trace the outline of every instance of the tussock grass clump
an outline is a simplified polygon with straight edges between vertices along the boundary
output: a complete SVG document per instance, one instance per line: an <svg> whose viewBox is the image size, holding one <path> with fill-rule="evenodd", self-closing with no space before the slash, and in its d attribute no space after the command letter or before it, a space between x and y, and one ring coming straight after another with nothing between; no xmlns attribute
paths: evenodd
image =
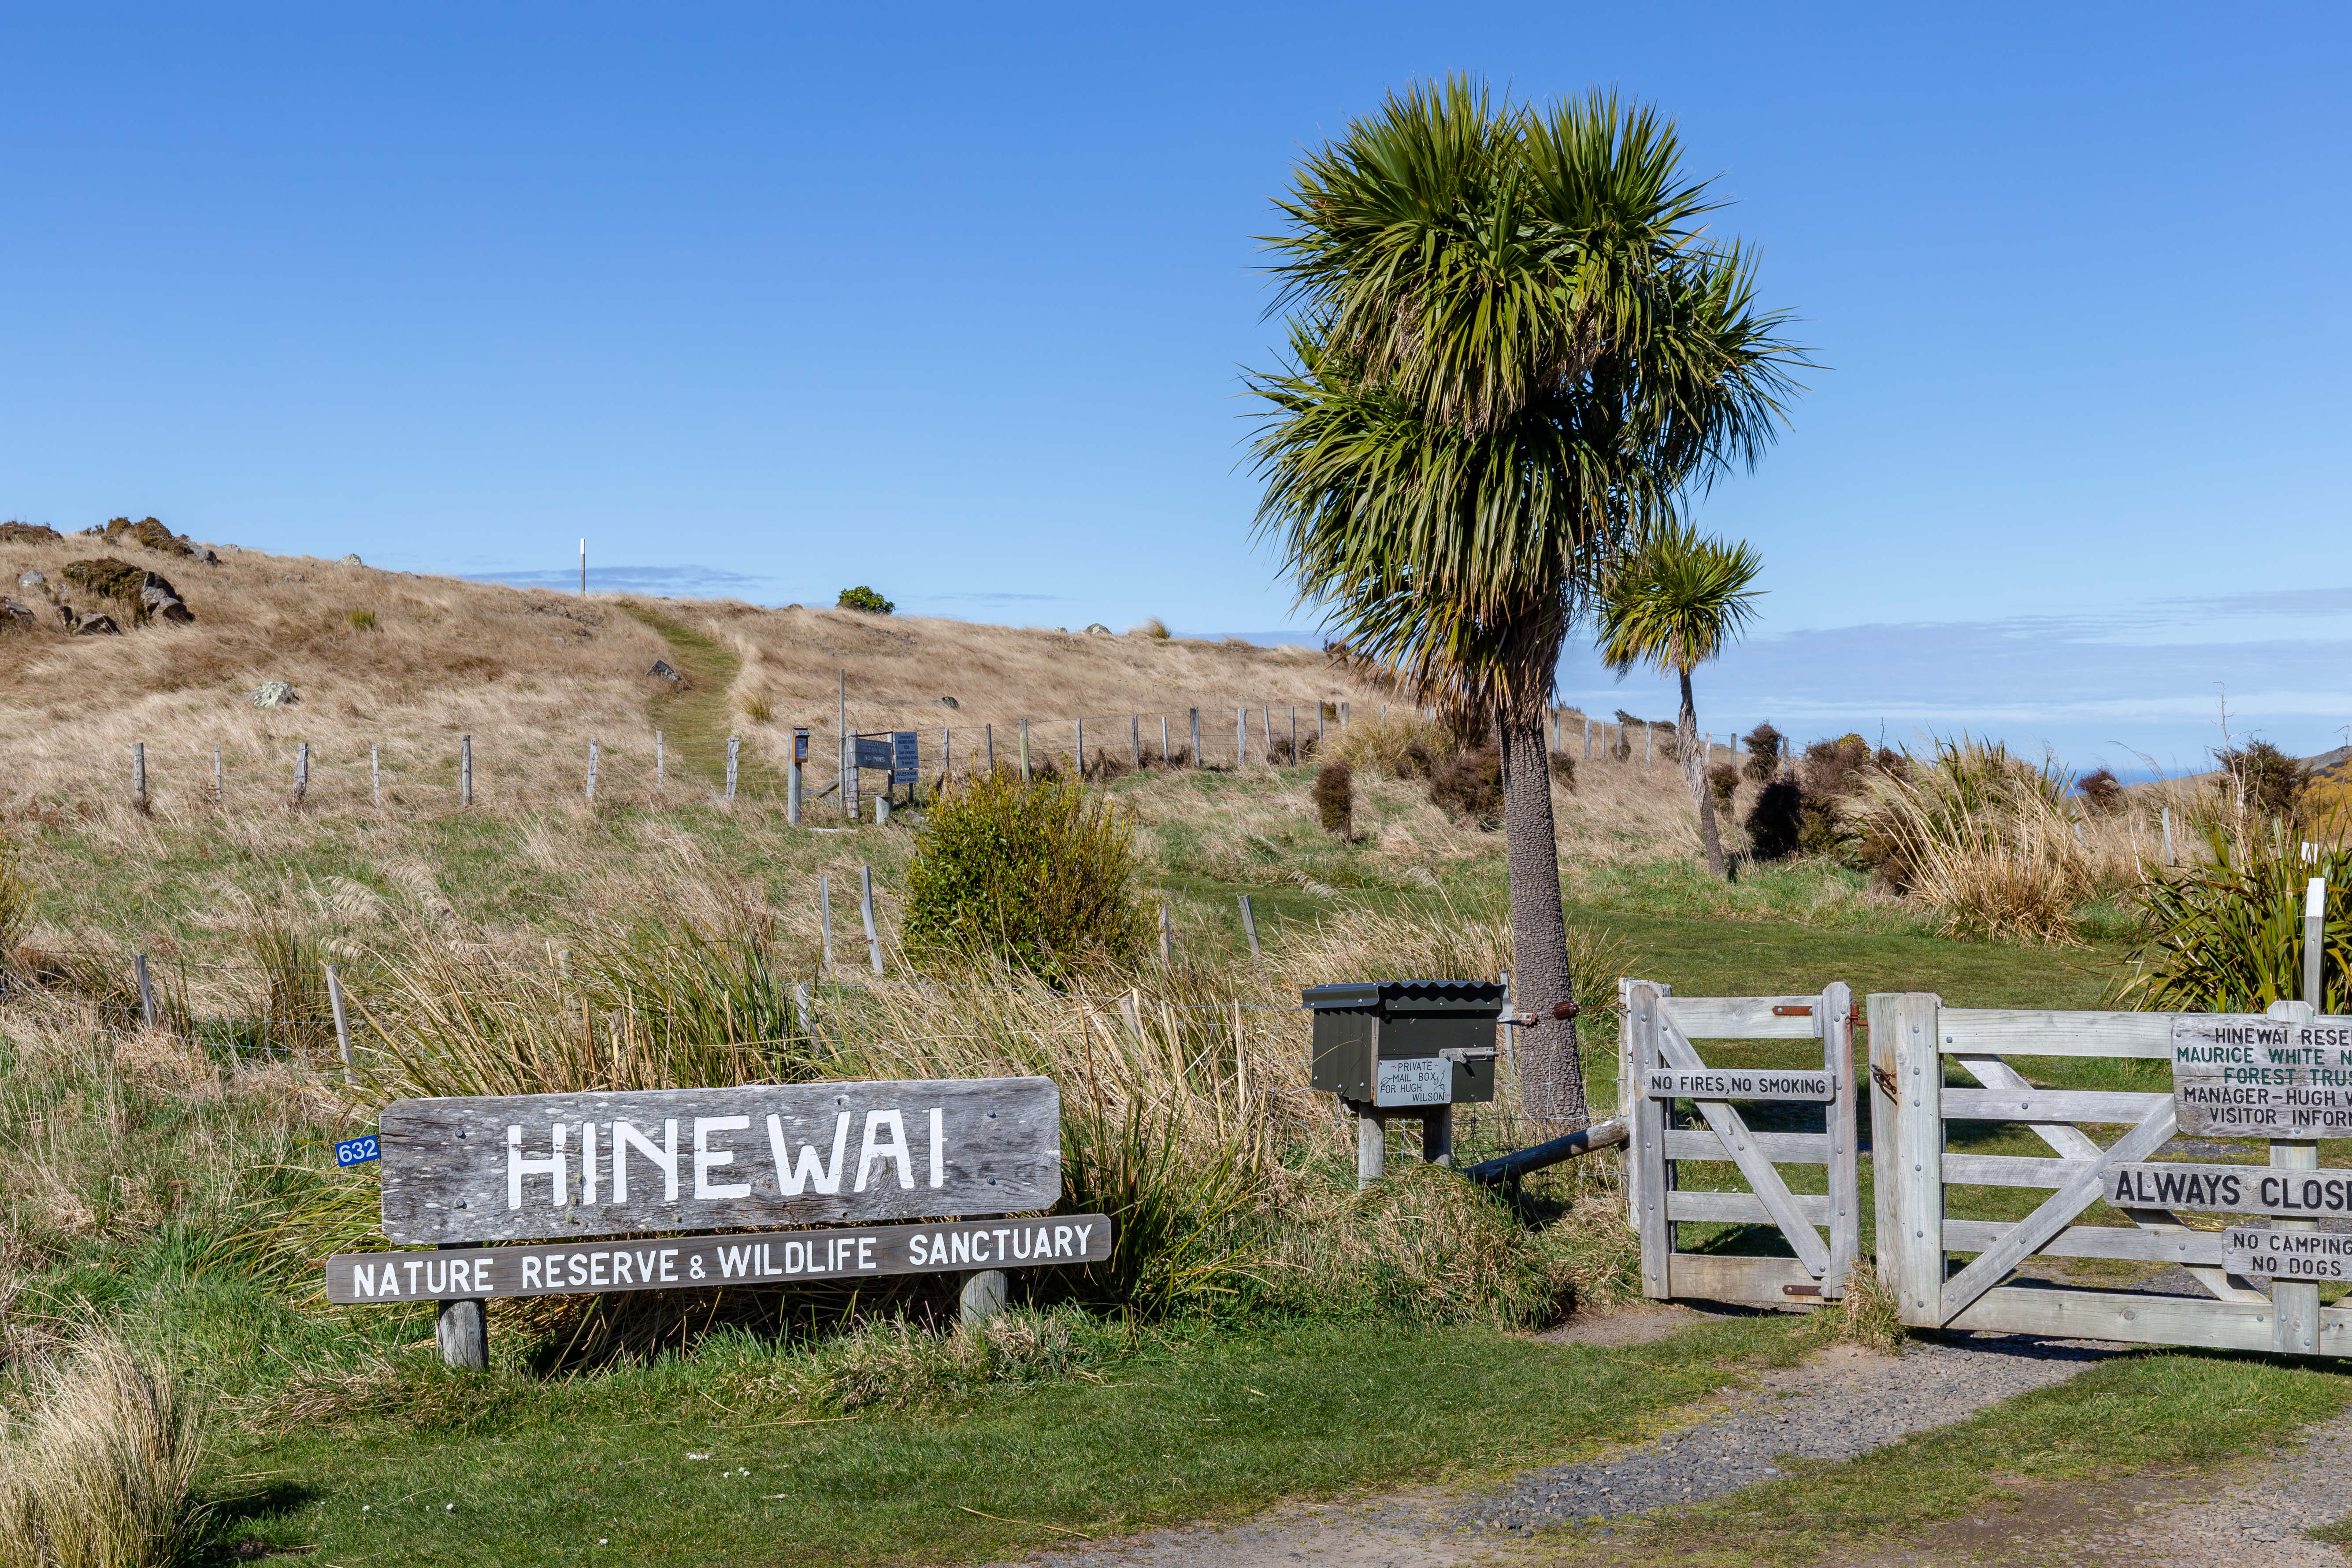
<svg viewBox="0 0 2352 1568"><path fill-rule="evenodd" d="M1848 1271L1843 1300L1816 1310L1808 1325L1813 1335L1824 1342L1853 1344L1888 1354L1901 1353L1910 1336L1900 1317L1900 1306L1895 1291L1878 1277L1870 1259L1858 1259Z"/></svg>
<svg viewBox="0 0 2352 1568"><path fill-rule="evenodd" d="M936 963L992 959L1048 979L1066 978L1090 965L1130 963L1145 952L1153 925L1135 887L1138 865L1133 823L1108 799L1072 779L1047 777L1024 784L1006 769L995 773L956 782L935 800L919 831L907 874L908 896L901 939L909 953Z"/></svg>
<svg viewBox="0 0 2352 1568"><path fill-rule="evenodd" d="M1492 746L1455 752L1437 764L1431 776L1430 795L1431 802L1461 820L1477 823L1484 829L1492 831L1502 825L1504 790L1500 750Z"/></svg>
<svg viewBox="0 0 2352 1568"><path fill-rule="evenodd" d="M347 612L346 622L353 630L374 631L377 626L377 614L373 608L355 608Z"/></svg>
<svg viewBox="0 0 2352 1568"><path fill-rule="evenodd" d="M2079 907L2099 890L2100 864L2077 832L2065 777L2053 765L2034 766L2009 754L2001 745L1962 739L1937 742L1930 763L1875 772L1856 818L1864 857L1897 889L1937 907L1963 935L2039 942L2073 942Z"/></svg>
<svg viewBox="0 0 2352 1568"><path fill-rule="evenodd" d="M1171 638L1170 630L1162 620L1155 616L1149 616L1131 628L1128 635L1150 639L1165 641Z"/></svg>
<svg viewBox="0 0 2352 1568"><path fill-rule="evenodd" d="M1333 757L1360 772L1379 772L1399 779L1428 778L1440 762L1454 751L1452 735L1444 725L1403 710L1394 710L1386 718L1357 718L1330 747Z"/></svg>
<svg viewBox="0 0 2352 1568"><path fill-rule="evenodd" d="M184 1561L197 1542L205 1516L191 1495L202 1449L194 1411L178 1394L169 1374L110 1335L90 1334L37 1383L34 1410L0 1443L0 1568L161 1568Z"/></svg>
<svg viewBox="0 0 2352 1568"><path fill-rule="evenodd" d="M18 948L31 930L34 907L34 890L21 866L20 850L4 827L0 827L0 971L11 966Z"/></svg>

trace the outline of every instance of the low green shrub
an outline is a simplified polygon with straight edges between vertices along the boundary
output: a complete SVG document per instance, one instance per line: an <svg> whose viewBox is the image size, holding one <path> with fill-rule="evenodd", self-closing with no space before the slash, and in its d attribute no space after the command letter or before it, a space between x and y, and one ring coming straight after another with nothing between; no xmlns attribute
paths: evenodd
<svg viewBox="0 0 2352 1568"><path fill-rule="evenodd" d="M346 618L350 626L356 630L370 631L376 629L377 624L376 613L372 608L354 608L348 612Z"/></svg>
<svg viewBox="0 0 2352 1568"><path fill-rule="evenodd" d="M936 963L982 960L1012 965L1051 980L1066 979L1093 963L1129 964L1147 952L1154 924L1136 889L1138 860L1133 826L1110 800L1073 779L1043 776L1025 785L1007 769L951 784L934 802L919 831L908 871L902 940L910 956Z"/></svg>
<svg viewBox="0 0 2352 1568"><path fill-rule="evenodd" d="M887 616L894 612L895 605L871 587L861 585L843 590L838 597L836 607L874 615Z"/></svg>

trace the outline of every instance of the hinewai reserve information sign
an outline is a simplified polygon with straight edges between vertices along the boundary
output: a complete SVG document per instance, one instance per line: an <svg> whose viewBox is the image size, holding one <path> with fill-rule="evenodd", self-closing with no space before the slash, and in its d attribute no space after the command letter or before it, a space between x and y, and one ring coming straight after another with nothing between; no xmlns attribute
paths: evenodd
<svg viewBox="0 0 2352 1568"><path fill-rule="evenodd" d="M2182 1133L2201 1136L2290 1139L2352 1137L2352 1017L2326 1016L2299 1024L2259 1015L2183 1015L2172 1023L2172 1051L2177 1121Z"/></svg>
<svg viewBox="0 0 2352 1568"><path fill-rule="evenodd" d="M1835 1075L1824 1069L1708 1069L1650 1068L1643 1081L1648 1098L1827 1102L1837 1099Z"/></svg>

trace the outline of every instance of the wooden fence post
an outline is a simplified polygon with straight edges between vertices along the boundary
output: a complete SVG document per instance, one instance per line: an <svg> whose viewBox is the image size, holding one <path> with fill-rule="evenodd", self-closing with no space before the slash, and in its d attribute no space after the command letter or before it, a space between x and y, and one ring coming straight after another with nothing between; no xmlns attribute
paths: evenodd
<svg viewBox="0 0 2352 1568"><path fill-rule="evenodd" d="M1265 745L1265 754L1268 766L1276 763L1274 739L1271 722L1271 704L1262 706L1262 720Z"/></svg>
<svg viewBox="0 0 2352 1568"><path fill-rule="evenodd" d="M995 770L993 749L992 722L984 725L985 772L992 776Z"/></svg>
<svg viewBox="0 0 2352 1568"><path fill-rule="evenodd" d="M1024 784L1030 783L1032 778L1029 737L1029 720L1023 719L1018 721L1019 757L1019 769L1021 780Z"/></svg>
<svg viewBox="0 0 2352 1568"><path fill-rule="evenodd" d="M797 828L801 825L803 788L803 758L807 731L802 729L795 729L788 759L787 776L787 824Z"/></svg>
<svg viewBox="0 0 2352 1568"><path fill-rule="evenodd" d="M1591 760L1592 730L1593 726L1591 719L1588 716L1584 721L1584 739L1583 752L1584 760L1588 762Z"/></svg>
<svg viewBox="0 0 2352 1568"><path fill-rule="evenodd" d="M656 732L656 793L666 793L666 742L664 732L658 728Z"/></svg>
<svg viewBox="0 0 2352 1568"><path fill-rule="evenodd" d="M1349 703L1342 700L1338 705L1338 714L1340 726L1344 732L1349 722Z"/></svg>
<svg viewBox="0 0 2352 1568"><path fill-rule="evenodd" d="M1074 719L1074 731L1077 777L1082 781L1086 775L1087 763L1084 752L1083 717Z"/></svg>
<svg viewBox="0 0 2352 1568"><path fill-rule="evenodd" d="M1940 997L1929 993L1908 993L1895 998L1892 1047L1896 1108L1891 1164L1895 1202L1893 1249L1900 1279L1899 1316L1907 1326L1941 1327L1940 1295L1948 1269L1943 1233L1944 1202L1942 1166L1944 1126L1941 1110ZM1874 1152L1874 1168L1882 1184L1889 1173L1886 1158ZM1882 1233L1879 1243L1881 1258L1888 1256L1889 1239Z"/></svg>
<svg viewBox="0 0 2352 1568"><path fill-rule="evenodd" d="M1162 714L1160 722L1162 744L1161 759L1163 767L1169 765L1171 762L1168 715Z"/></svg>
<svg viewBox="0 0 2352 1568"><path fill-rule="evenodd" d="M1326 740L1325 713L1326 704L1319 700L1316 704L1317 738L1318 748L1318 754L1322 750Z"/></svg>
<svg viewBox="0 0 2352 1568"><path fill-rule="evenodd" d="M2178 862L2174 851L2171 824L2171 814L2168 805L2161 807L2161 818L2164 858L2167 866L2177 866Z"/></svg>
<svg viewBox="0 0 2352 1568"><path fill-rule="evenodd" d="M470 735L463 735L460 740L459 773L461 805L468 808L473 803L473 771Z"/></svg>
<svg viewBox="0 0 2352 1568"><path fill-rule="evenodd" d="M1641 1166L1636 1190L1643 1292L1652 1299L1666 1300L1671 1294L1672 1226L1667 1216L1664 1144L1665 1102L1643 1092L1647 1070L1659 1065L1658 994L1654 985L1638 982L1628 988L1632 1011L1627 1016L1635 1099L1629 1156Z"/></svg>
<svg viewBox="0 0 2352 1568"><path fill-rule="evenodd" d="M488 1364L486 1300L441 1300L436 1314L436 1341L446 1365L457 1370L486 1371ZM441 1249L464 1248L468 1243L441 1243Z"/></svg>
<svg viewBox="0 0 2352 1568"><path fill-rule="evenodd" d="M141 1004L142 1026L152 1029L157 1025L158 1012L152 983L148 957L144 952L134 953L134 979Z"/></svg>
<svg viewBox="0 0 2352 1568"><path fill-rule="evenodd" d="M1245 765L1247 732L1245 708L1237 708L1236 712L1236 770Z"/></svg>
<svg viewBox="0 0 2352 1568"><path fill-rule="evenodd" d="M345 1084L353 1083L354 1074L353 1057L344 1002L337 965L326 963L323 966Z"/></svg>
<svg viewBox="0 0 2352 1568"><path fill-rule="evenodd" d="M135 808L143 812L150 806L143 742L134 742L132 745L132 803Z"/></svg>
<svg viewBox="0 0 2352 1568"><path fill-rule="evenodd" d="M1191 754L1192 764L1196 768L1202 766L1201 743L1200 710L1196 707L1190 709Z"/></svg>
<svg viewBox="0 0 2352 1568"><path fill-rule="evenodd" d="M823 937L822 945L822 972L829 977L833 974L835 967L834 947L830 911L829 876L821 875L819 879L820 916Z"/></svg>
<svg viewBox="0 0 2352 1568"><path fill-rule="evenodd" d="M1825 1292L1833 1288L1841 1293L1858 1257L1860 1190L1858 1163L1840 1143L1841 1138L1852 1136L1861 1093L1853 1052L1853 1006L1850 988L1843 982L1833 982L1822 991L1819 1015L1824 1033L1825 1057L1835 1062L1837 1099L1827 1108L1825 1122L1829 1143L1828 1186L1832 1213L1829 1269L1822 1281Z"/></svg>
<svg viewBox="0 0 2352 1568"><path fill-rule="evenodd" d="M589 742L585 791L587 803L593 805L595 799L599 757L599 742L593 737Z"/></svg>
<svg viewBox="0 0 2352 1568"><path fill-rule="evenodd" d="M221 745L216 742L215 749L215 779L213 797L216 805L224 801L224 774Z"/></svg>
<svg viewBox="0 0 2352 1568"><path fill-rule="evenodd" d="M1160 943L1163 967L1173 968L1174 942L1171 910L1167 903L1162 902L1160 909Z"/></svg>
<svg viewBox="0 0 2352 1568"><path fill-rule="evenodd" d="M2317 1283L2280 1279L2273 1281L2273 1349L2281 1353L2311 1354L2318 1349L2319 1309ZM2303 1014L2315 1016L2322 1005L2322 961L2326 885L2324 878L2313 877L2307 881L2304 920ZM2319 1169L2319 1143L2314 1139L2273 1139L2269 1143L2271 1166L2277 1169L2306 1171ZM2317 1221L2273 1218L2273 1229L2308 1233L2319 1229Z"/></svg>
<svg viewBox="0 0 2352 1568"><path fill-rule="evenodd" d="M1243 894L1237 896L1242 920L1254 962L1260 958L1260 945L1255 927L1250 895Z"/></svg>
<svg viewBox="0 0 2352 1568"><path fill-rule="evenodd" d="M727 743L725 778L725 799L730 803L736 796L738 784L740 738L730 735Z"/></svg>
<svg viewBox="0 0 2352 1568"><path fill-rule="evenodd" d="M861 865L861 911L866 937L868 944L870 963L874 974L883 974L883 956L877 926L874 910L872 874L870 865Z"/></svg>
<svg viewBox="0 0 2352 1568"><path fill-rule="evenodd" d="M377 744L371 744L371 783L372 805L379 810L383 805L381 785L380 748Z"/></svg>
<svg viewBox="0 0 2352 1568"><path fill-rule="evenodd" d="M295 775L291 804L298 807L302 805L306 795L310 768L310 744L306 742L298 742Z"/></svg>
<svg viewBox="0 0 2352 1568"><path fill-rule="evenodd" d="M1299 764L1301 761L1298 743L1298 731L1296 705L1289 707L1290 762L1295 766Z"/></svg>
<svg viewBox="0 0 2352 1568"><path fill-rule="evenodd" d="M796 1019L803 1034L814 1040L815 1031L809 987L804 982L793 984L792 992Z"/></svg>
<svg viewBox="0 0 2352 1568"><path fill-rule="evenodd" d="M1130 720L1131 763L1136 772L1141 772L1140 745L1139 714L1131 713Z"/></svg>

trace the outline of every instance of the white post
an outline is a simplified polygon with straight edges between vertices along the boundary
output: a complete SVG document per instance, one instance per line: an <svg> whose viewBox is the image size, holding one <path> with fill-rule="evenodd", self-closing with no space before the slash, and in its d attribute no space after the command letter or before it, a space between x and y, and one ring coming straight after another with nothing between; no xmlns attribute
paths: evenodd
<svg viewBox="0 0 2352 1568"><path fill-rule="evenodd" d="M132 743L133 805L142 810L147 809L149 804L143 742Z"/></svg>
<svg viewBox="0 0 2352 1568"><path fill-rule="evenodd" d="M2161 807L2161 816L2164 858L2167 866L2178 866L2174 849L2171 825L2171 813L2168 805Z"/></svg>
<svg viewBox="0 0 2352 1568"><path fill-rule="evenodd" d="M834 948L830 910L829 876L821 876L819 881L821 926L822 930L822 968L824 974L831 977L835 968Z"/></svg>
<svg viewBox="0 0 2352 1568"><path fill-rule="evenodd" d="M1197 768L1202 765L1201 744L1200 710L1196 707L1189 709L1191 735L1191 764Z"/></svg>
<svg viewBox="0 0 2352 1568"><path fill-rule="evenodd" d="M1030 783L1032 778L1029 738L1029 720L1024 718L1018 721L1018 746L1020 776L1024 784Z"/></svg>
<svg viewBox="0 0 2352 1568"><path fill-rule="evenodd" d="M730 803L736 797L738 781L740 738L735 736L729 736L727 743L725 785L725 797Z"/></svg>
<svg viewBox="0 0 2352 1568"><path fill-rule="evenodd" d="M595 799L599 755L599 742L593 737L589 743L585 792L587 801L592 806Z"/></svg>
<svg viewBox="0 0 2352 1568"><path fill-rule="evenodd" d="M224 786L222 754L222 747L216 742L215 750L215 783L214 798L216 805L224 800ZM377 804L381 805L379 790Z"/></svg>
<svg viewBox="0 0 2352 1568"><path fill-rule="evenodd" d="M1246 763L1246 750L1247 733L1245 708L1237 708L1236 712L1236 769L1242 768Z"/></svg>
<svg viewBox="0 0 2352 1568"><path fill-rule="evenodd" d="M2307 884L2304 925L2303 998L2316 1011L2324 1011L2322 993L2326 884L2323 878L2312 877Z"/></svg>
<svg viewBox="0 0 2352 1568"><path fill-rule="evenodd" d="M584 538L581 538L579 549L580 573L580 595L584 598L587 593L587 560Z"/></svg>
<svg viewBox="0 0 2352 1568"><path fill-rule="evenodd" d="M875 917L871 865L861 865L861 911L872 970L877 976L883 973L883 958Z"/></svg>
<svg viewBox="0 0 2352 1568"><path fill-rule="evenodd" d="M1160 721L1162 744L1161 758L1163 767L1168 763L1170 757L1170 743L1168 717L1164 713Z"/></svg>
<svg viewBox="0 0 2352 1568"><path fill-rule="evenodd" d="M295 777L292 797L292 804L299 806L303 802L307 790L310 768L310 743L305 742L298 743Z"/></svg>
<svg viewBox="0 0 2352 1568"><path fill-rule="evenodd" d="M656 733L656 793L666 792L666 744L664 732L657 729Z"/></svg>
<svg viewBox="0 0 2352 1568"><path fill-rule="evenodd" d="M1160 952L1164 967L1172 968L1174 945L1171 911L1169 904L1162 902L1160 910Z"/></svg>
<svg viewBox="0 0 2352 1568"><path fill-rule="evenodd" d="M803 785L803 760L809 732L804 729L794 729L787 774L787 825L797 827L801 823Z"/></svg>
<svg viewBox="0 0 2352 1568"><path fill-rule="evenodd" d="M473 773L470 735L462 735L460 742L459 769L461 805L469 808L473 802Z"/></svg>
<svg viewBox="0 0 2352 1568"><path fill-rule="evenodd" d="M380 746L371 744L371 775L373 805L380 809L382 805L380 762ZM216 748L216 779L217 775L217 752Z"/></svg>
<svg viewBox="0 0 2352 1568"><path fill-rule="evenodd" d="M326 963L324 969L331 1012L336 1032L344 1080L347 1085L353 1081L353 1057L337 964Z"/></svg>
<svg viewBox="0 0 2352 1568"><path fill-rule="evenodd" d="M1644 763L1647 766L1654 762L1654 728L1644 722Z"/></svg>
<svg viewBox="0 0 2352 1568"><path fill-rule="evenodd" d="M1243 923L1253 960L1260 960L1260 948L1250 896L1246 894L1237 896Z"/></svg>
<svg viewBox="0 0 2352 1568"><path fill-rule="evenodd" d="M1588 762L1591 760L1592 720L1588 716L1584 721L1584 742L1583 751L1584 760Z"/></svg>

